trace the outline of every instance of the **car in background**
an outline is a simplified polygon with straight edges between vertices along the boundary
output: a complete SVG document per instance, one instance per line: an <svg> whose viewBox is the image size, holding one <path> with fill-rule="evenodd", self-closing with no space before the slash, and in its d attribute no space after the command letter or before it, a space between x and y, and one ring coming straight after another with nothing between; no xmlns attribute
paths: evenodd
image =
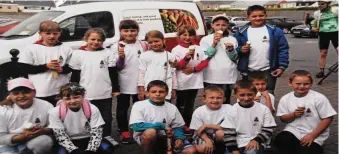
<svg viewBox="0 0 339 154"><path fill-rule="evenodd" d="M297 38L304 37L304 36L307 37L314 37L314 38L318 37L318 33L313 31L312 32L312 27L307 26L309 25L304 24L296 26L291 29L291 35L292 35ZM314 25L315 20L312 20L311 23L311 25Z"/></svg>
<svg viewBox="0 0 339 154"><path fill-rule="evenodd" d="M3 34L4 33L16 25L20 23L20 21L15 20L5 17L0 17L0 34Z"/></svg>
<svg viewBox="0 0 339 154"><path fill-rule="evenodd" d="M212 28L211 26L212 18L214 17L210 16L206 16L205 18L204 16L204 19L206 26L208 32L210 32Z"/></svg>
<svg viewBox="0 0 339 154"><path fill-rule="evenodd" d="M270 17L266 19L266 21L268 24L275 25L277 27L278 27L284 31L284 33L289 33L293 26L294 27L298 25L302 25L304 23L293 21L294 20L290 21L286 21L282 18Z"/></svg>
<svg viewBox="0 0 339 154"><path fill-rule="evenodd" d="M229 22L234 24L234 26L243 25L249 22L249 21L247 17L231 17L229 21L231 21Z"/></svg>

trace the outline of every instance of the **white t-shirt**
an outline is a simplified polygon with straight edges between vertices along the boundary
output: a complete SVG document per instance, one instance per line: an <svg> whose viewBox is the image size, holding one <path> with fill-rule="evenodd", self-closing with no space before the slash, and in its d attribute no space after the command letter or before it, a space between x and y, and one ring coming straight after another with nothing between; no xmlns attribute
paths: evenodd
<svg viewBox="0 0 339 154"><path fill-rule="evenodd" d="M275 110L275 101L274 103L275 99L275 96L270 93L269 94L270 98L273 110ZM266 106L266 99L262 94L260 101L260 103ZM237 102L239 102L239 99L237 99Z"/></svg>
<svg viewBox="0 0 339 154"><path fill-rule="evenodd" d="M199 107L194 111L190 125L190 129L197 130L203 125L206 124L220 125L224 120L227 113L228 112L231 110L232 106L228 104L223 104L220 109L216 110L212 110L207 107L207 105L202 105L204 106Z"/></svg>
<svg viewBox="0 0 339 154"><path fill-rule="evenodd" d="M20 54L19 62L28 64L33 65L43 65L48 63L52 60L58 60L61 66L63 66L69 62L70 56L72 52L71 48L65 45L60 45L49 47L43 45L37 44L33 44L26 47ZM64 74L59 74L59 77L57 79L53 78L52 72L53 71L49 70L45 72L37 74L31 74L28 76L30 81L32 81L36 89L36 97L45 97L59 94L60 87L69 82L69 77Z"/></svg>
<svg viewBox="0 0 339 154"><path fill-rule="evenodd" d="M232 43L234 46L234 48L237 48L238 44L236 39L232 36L228 36L221 39L217 46L216 45L217 52L209 62L208 66L204 70L204 82L216 84L233 84L236 82L238 73L237 70L237 64L232 61L228 56L226 52L227 52L224 43ZM204 52L205 51L213 44L214 34L210 34L202 38L200 42L200 46Z"/></svg>
<svg viewBox="0 0 339 154"><path fill-rule="evenodd" d="M118 72L119 74L120 93L125 94L136 94L138 93L137 84L138 79L139 61L140 54L144 52L144 50L141 45L139 40L136 43L132 44L126 44L124 48L125 57L124 62L124 68ZM114 56L118 61L118 43L114 43L111 48L112 52L113 51Z"/></svg>
<svg viewBox="0 0 339 154"><path fill-rule="evenodd" d="M178 90L198 89L204 88L203 87L203 71L198 72L187 75L181 70L177 70L176 73L177 76ZM208 57L204 54L204 51L198 46L194 46L196 47L195 50L194 59L191 59L187 65L185 66L190 67L194 67L198 65L204 60ZM185 48L179 45L177 45L177 46L173 48L171 53L173 54L178 62L184 58L189 51L189 49L187 48Z"/></svg>
<svg viewBox="0 0 339 154"><path fill-rule="evenodd" d="M249 62L248 67L250 71L258 71L258 70L262 71L267 70L270 68L269 63L269 56L270 40L268 30L266 26L255 28L249 27L248 30L248 41L252 42L251 43L251 46L249 58Z"/></svg>
<svg viewBox="0 0 339 154"><path fill-rule="evenodd" d="M181 115L176 106L170 103L166 102L162 105L156 105L152 104L148 99L146 100L141 101L134 103L134 104L132 108L130 118L129 125L133 125L132 124L144 122L145 123L151 123L162 122L166 121L166 124L170 126L171 128L175 128L184 126L185 123ZM140 137L141 133L139 132L134 132L133 135L134 138L137 139ZM165 131L160 131L161 135L165 135Z"/></svg>
<svg viewBox="0 0 339 154"><path fill-rule="evenodd" d="M237 143L239 148L244 147L261 132L263 126L264 127L272 127L277 126L275 122L274 118L269 109L264 105L255 102L253 106L249 108L244 108L242 107L237 103L233 105L231 111L227 113L226 117L224 121L221 125L221 127L226 128L231 128L236 129L237 135Z"/></svg>
<svg viewBox="0 0 339 154"><path fill-rule="evenodd" d="M147 86L151 81L156 80L161 80L167 83L169 90L168 94L165 99L169 99L171 98L172 84L172 73L175 72L175 68L173 68L169 65L169 61L173 61L176 59L175 58L172 53L166 52L168 51L160 52L154 52L152 49L141 54L139 60L139 70L144 71L145 71L145 78L144 76L145 84L145 88L146 90Z"/></svg>
<svg viewBox="0 0 339 154"><path fill-rule="evenodd" d="M303 116L299 118L297 118L292 122L287 124L284 131L288 131L292 133L299 139L312 132L320 123L322 119L330 117L336 115L336 112L331 105L328 99L324 95L312 90L310 90L308 94L302 98L295 97L294 92L291 92L285 95L281 98L278 106L278 110L276 116L282 116L294 112L298 108L298 104L305 104L305 112ZM317 137L314 141L320 145L322 145L329 135L329 127L324 132Z"/></svg>
<svg viewBox="0 0 339 154"><path fill-rule="evenodd" d="M114 67L116 63L116 59L113 57L113 53L108 49L97 51L91 51L77 50L73 52L71 59L69 63L70 67L77 70L81 70L80 79L80 85L86 89L86 96L85 96L88 100L105 99L112 97L112 88L109 73L108 67Z"/></svg>
<svg viewBox="0 0 339 154"><path fill-rule="evenodd" d="M31 107L27 109L23 109L18 106L18 105L14 104L13 107L5 106L0 106L0 133L22 133L24 129L24 124L29 123L35 125L37 120L41 122L40 123L39 125L44 127L48 125L48 111L53 108L53 105L52 105L48 102L40 99L34 98L33 103Z"/></svg>
<svg viewBox="0 0 339 154"><path fill-rule="evenodd" d="M71 140L78 139L87 138L91 136L90 132L91 128L93 128L101 126L105 124L105 123L97 107L91 104L90 103L91 112L91 116L90 121L88 121L84 114L83 110L81 108L79 111L75 112L69 109L68 108L67 114L63 123L62 121L59 117L59 106L56 107L49 111L49 121L50 123L48 127L52 129L64 129L71 139Z"/></svg>

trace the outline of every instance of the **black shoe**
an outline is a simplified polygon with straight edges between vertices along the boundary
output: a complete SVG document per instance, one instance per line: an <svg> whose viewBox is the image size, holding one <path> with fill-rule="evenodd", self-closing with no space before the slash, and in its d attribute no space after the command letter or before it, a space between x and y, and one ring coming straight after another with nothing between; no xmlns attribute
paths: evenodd
<svg viewBox="0 0 339 154"><path fill-rule="evenodd" d="M316 78L323 78L325 76L324 72L320 71L322 72L320 72L316 74Z"/></svg>

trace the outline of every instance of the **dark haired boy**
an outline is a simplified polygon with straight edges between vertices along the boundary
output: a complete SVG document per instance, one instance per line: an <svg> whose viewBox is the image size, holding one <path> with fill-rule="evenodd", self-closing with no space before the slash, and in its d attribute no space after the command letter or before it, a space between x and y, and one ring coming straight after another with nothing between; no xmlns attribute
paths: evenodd
<svg viewBox="0 0 339 154"><path fill-rule="evenodd" d="M237 50L239 59L237 68L243 74L243 78L247 78L247 75L257 71L265 73L268 78L268 84L267 88L270 93L274 94L276 79L282 75L284 71L288 66L289 62L289 46L287 41L281 29L274 26L266 23L267 13L266 15L266 10L263 6L257 5L253 5L248 8L247 11L248 18L250 22L237 31L235 35L239 45L236 50Z"/></svg>

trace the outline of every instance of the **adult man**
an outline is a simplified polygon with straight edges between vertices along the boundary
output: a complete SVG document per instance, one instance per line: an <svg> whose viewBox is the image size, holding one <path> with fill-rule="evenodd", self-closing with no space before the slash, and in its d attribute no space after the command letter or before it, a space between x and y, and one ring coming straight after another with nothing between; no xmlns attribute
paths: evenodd
<svg viewBox="0 0 339 154"><path fill-rule="evenodd" d="M330 0L321 0L323 1L318 1L319 9L318 11L314 12L315 24L312 29L313 31L318 32L319 32L319 40L320 58L319 60L320 72L316 74L316 78L320 78L324 77L324 70L326 63L327 49L328 51L330 40L332 44L337 51L338 54L338 9L337 7L333 7L333 8L330 6L331 2Z"/></svg>

